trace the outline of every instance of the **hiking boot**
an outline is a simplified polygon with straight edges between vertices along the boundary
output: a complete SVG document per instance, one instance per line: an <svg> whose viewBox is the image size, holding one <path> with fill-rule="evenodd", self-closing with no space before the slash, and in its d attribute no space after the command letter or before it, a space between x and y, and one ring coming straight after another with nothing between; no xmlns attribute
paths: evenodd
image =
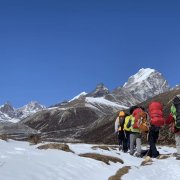
<svg viewBox="0 0 180 180"><path fill-rule="evenodd" d="M157 151L157 153L152 155L152 158L157 158L158 159L160 155L159 151Z"/></svg>
<svg viewBox="0 0 180 180"><path fill-rule="evenodd" d="M176 157L176 160L180 160L180 154L176 153L173 153L173 157Z"/></svg>
<svg viewBox="0 0 180 180"><path fill-rule="evenodd" d="M124 153L127 153L129 151L127 150L123 150Z"/></svg>
<svg viewBox="0 0 180 180"><path fill-rule="evenodd" d="M177 153L173 153L172 155L173 157L177 157Z"/></svg>
<svg viewBox="0 0 180 180"><path fill-rule="evenodd" d="M141 154L137 153L136 152L134 156L140 158L141 158Z"/></svg>
<svg viewBox="0 0 180 180"><path fill-rule="evenodd" d="M119 151L123 150L122 149L122 145L119 146Z"/></svg>
<svg viewBox="0 0 180 180"><path fill-rule="evenodd" d="M130 152L129 153L132 157L134 153Z"/></svg>
<svg viewBox="0 0 180 180"><path fill-rule="evenodd" d="M159 155L161 154L157 155L151 157L154 158L159 159L161 155Z"/></svg>

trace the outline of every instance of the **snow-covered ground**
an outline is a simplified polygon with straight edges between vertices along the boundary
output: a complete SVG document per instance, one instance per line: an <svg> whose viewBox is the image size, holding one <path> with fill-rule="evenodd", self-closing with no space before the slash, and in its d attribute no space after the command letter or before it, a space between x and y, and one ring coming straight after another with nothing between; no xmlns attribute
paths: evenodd
<svg viewBox="0 0 180 180"><path fill-rule="evenodd" d="M75 153L60 151L62 150L40 150L36 148L38 146L30 145L26 142L19 142L11 140L9 142L1 141L0 139L0 179L3 180L85 180L107 180L111 176L115 174L117 170L124 166L131 166L131 169L128 174L125 175L121 178L124 180L153 180L162 180L180 180L180 161L178 161L173 157L168 158L163 160L153 159L153 164L148 166L140 166L143 159L130 156L131 155L123 153L116 150L111 150L109 151L100 149L94 150L91 147L94 145L84 144L68 144L71 150L73 150ZM96 153L118 157L124 161L124 164L116 163L112 163L112 162L108 165L100 161L95 160L78 156L78 154L83 153L88 153L91 152ZM174 148L166 147L162 147L159 151L164 154L172 153L176 151Z"/></svg>

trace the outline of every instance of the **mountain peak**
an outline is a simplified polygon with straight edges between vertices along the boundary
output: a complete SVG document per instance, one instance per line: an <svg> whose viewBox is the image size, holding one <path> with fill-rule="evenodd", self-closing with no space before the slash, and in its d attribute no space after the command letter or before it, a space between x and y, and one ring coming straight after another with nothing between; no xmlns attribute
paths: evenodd
<svg viewBox="0 0 180 180"><path fill-rule="evenodd" d="M132 84L139 83L140 83L145 80L153 73L157 72L156 70L149 68L141 68L137 73L131 76L128 80L128 82L127 82L122 86L125 87L129 84L130 84L134 83Z"/></svg>
<svg viewBox="0 0 180 180"><path fill-rule="evenodd" d="M85 96L88 94L86 92L82 92L69 101L70 102Z"/></svg>
<svg viewBox="0 0 180 180"><path fill-rule="evenodd" d="M37 112L42 110L46 108L45 106L41 105L36 101L32 101L26 105L22 107L17 109L13 108L14 107L10 104L12 103L6 102L4 105L0 106L0 121L4 121L9 120L7 121L15 122L14 120L15 118L16 122L17 122L22 119Z"/></svg>
<svg viewBox="0 0 180 180"><path fill-rule="evenodd" d="M161 73L153 69L149 68L141 68L136 74L132 75L124 85L123 88L127 90L137 97L141 101L143 101L149 98L164 92L168 91L170 88L168 83Z"/></svg>
<svg viewBox="0 0 180 180"><path fill-rule="evenodd" d="M44 106L40 104L36 101L32 101L30 102L26 105L19 109L20 111L20 109L24 111L38 111L46 108L44 107L46 106Z"/></svg>
<svg viewBox="0 0 180 180"><path fill-rule="evenodd" d="M86 95L89 97L102 97L110 93L109 92L109 91L107 87L102 83L101 83L97 85L95 89L96 90L94 90L90 93Z"/></svg>
<svg viewBox="0 0 180 180"><path fill-rule="evenodd" d="M0 106L0 112L4 113L11 117L13 117L14 111L14 109L10 102L6 102L4 105Z"/></svg>

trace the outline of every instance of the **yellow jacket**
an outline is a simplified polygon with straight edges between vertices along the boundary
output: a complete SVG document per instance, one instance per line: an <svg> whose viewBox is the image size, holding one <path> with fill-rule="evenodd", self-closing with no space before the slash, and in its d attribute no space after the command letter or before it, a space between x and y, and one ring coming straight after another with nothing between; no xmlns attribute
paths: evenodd
<svg viewBox="0 0 180 180"><path fill-rule="evenodd" d="M127 131L131 131L131 127L128 128L127 125L132 118L133 116L131 114L130 116L126 116L124 126L124 130Z"/></svg>

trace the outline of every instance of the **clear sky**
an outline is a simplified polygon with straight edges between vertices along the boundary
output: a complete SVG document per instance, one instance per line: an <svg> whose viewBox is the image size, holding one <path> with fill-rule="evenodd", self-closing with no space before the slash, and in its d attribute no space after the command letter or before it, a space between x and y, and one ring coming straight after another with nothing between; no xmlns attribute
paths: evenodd
<svg viewBox="0 0 180 180"><path fill-rule="evenodd" d="M127 80L129 76L134 74L142 67L148 67L153 68L161 72L172 86L179 84L180 72L180 1L170 0L141 0L77 0L0 0L0 88L0 105L9 100L16 107L20 107L32 100L36 100L47 106L54 104L73 97L83 91L89 92L94 89L97 84L102 82L111 90L124 84Z"/></svg>

